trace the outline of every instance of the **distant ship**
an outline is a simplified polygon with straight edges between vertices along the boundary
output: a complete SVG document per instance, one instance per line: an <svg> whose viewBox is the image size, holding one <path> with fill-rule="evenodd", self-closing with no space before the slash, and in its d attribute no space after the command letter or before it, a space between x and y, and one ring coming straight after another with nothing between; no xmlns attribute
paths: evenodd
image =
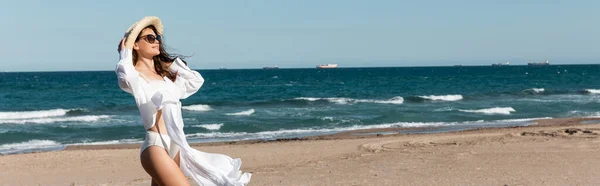
<svg viewBox="0 0 600 186"><path fill-rule="evenodd" d="M337 68L338 66L338 64L326 64L324 65L319 65L315 67L317 68Z"/></svg>
<svg viewBox="0 0 600 186"><path fill-rule="evenodd" d="M541 62L535 63L537 62L528 63L528 66L545 66L550 65L549 61L547 59L545 62Z"/></svg>
<svg viewBox="0 0 600 186"><path fill-rule="evenodd" d="M263 69L279 69L279 67L277 66L264 66Z"/></svg>
<svg viewBox="0 0 600 186"><path fill-rule="evenodd" d="M509 66L510 64L510 62L506 61L508 62L502 63L495 63L491 65L493 66Z"/></svg>

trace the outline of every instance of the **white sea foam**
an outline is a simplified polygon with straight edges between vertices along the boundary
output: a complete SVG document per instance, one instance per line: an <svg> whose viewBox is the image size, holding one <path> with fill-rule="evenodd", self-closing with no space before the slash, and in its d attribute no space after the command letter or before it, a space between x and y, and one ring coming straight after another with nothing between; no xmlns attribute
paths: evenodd
<svg viewBox="0 0 600 186"><path fill-rule="evenodd" d="M209 124L195 125L191 127L199 127L204 128L208 130L219 130L224 124L222 123L218 123L220 124Z"/></svg>
<svg viewBox="0 0 600 186"><path fill-rule="evenodd" d="M120 140L112 140L106 141L88 142L78 143L70 144L67 145L103 145L120 144L127 144L136 143L140 143L144 142L140 139L122 139Z"/></svg>
<svg viewBox="0 0 600 186"><path fill-rule="evenodd" d="M324 117L320 119L323 120L327 120L332 121L335 119L332 117L326 116L328 117Z"/></svg>
<svg viewBox="0 0 600 186"><path fill-rule="evenodd" d="M294 98L297 100L304 100L311 101L315 101L320 100L325 98L319 98L305 97L301 97L299 98Z"/></svg>
<svg viewBox="0 0 600 186"><path fill-rule="evenodd" d="M267 131L255 133L237 132L222 132L202 133L188 134L187 137L192 138L199 139L222 138L226 138L227 140L236 139L240 140L273 138L295 136L302 136L302 134L315 134L334 133L346 131L368 129L384 128L401 127L399 128L408 127L435 127L442 126L465 125L494 125L506 123L511 123L513 124L518 123L527 124L524 122L532 121L538 119L549 119L547 118L524 118L522 119L514 119L500 120L486 121L482 120L459 122L401 122L370 125L356 125L347 127L329 128L319 128L297 129L287 129L275 131Z"/></svg>
<svg viewBox="0 0 600 186"><path fill-rule="evenodd" d="M241 116L248 116L256 112L255 111L254 109L250 109L245 111L234 113L228 113L225 115Z"/></svg>
<svg viewBox="0 0 600 186"><path fill-rule="evenodd" d="M525 92L526 92L541 93L545 91L545 89L543 88L532 88L530 89L526 89Z"/></svg>
<svg viewBox="0 0 600 186"><path fill-rule="evenodd" d="M539 102L545 102L549 103L556 102L564 102L581 103L585 104L586 103L591 103L598 102L600 101L596 96L584 95L580 95L570 94L568 95L554 95L546 96L538 98L525 98L517 99L517 101Z"/></svg>
<svg viewBox="0 0 600 186"><path fill-rule="evenodd" d="M486 121L482 120L458 122L403 122L387 123L371 125L355 125L346 127L324 128L287 129L285 129L274 131L266 131L254 133L242 132L216 132L188 134L185 136L191 139L204 139L217 141L222 140L228 141L233 140L265 139L272 138L279 138L295 136L301 136L311 134L321 134L342 132L347 131L367 129L387 128L428 127L433 127L463 125L495 125L508 123L509 124L513 124L518 123L527 124L528 121L533 121L539 119L551 119L548 117L543 118L533 118L511 119ZM130 143L140 143L140 140L126 139L128 140L117 140L98 142L89 142L79 143L77 144L90 145L115 144ZM202 125L196 125L191 127L202 127L211 130L218 130L224 124L204 124ZM325 119L334 118L328 117L323 117Z"/></svg>
<svg viewBox="0 0 600 186"><path fill-rule="evenodd" d="M356 102L356 99L344 98L325 98L325 100L326 100L333 103L338 104L351 104L352 102Z"/></svg>
<svg viewBox="0 0 600 186"><path fill-rule="evenodd" d="M585 89L586 92L592 94L600 94L600 89Z"/></svg>
<svg viewBox="0 0 600 186"><path fill-rule="evenodd" d="M18 119L0 120L0 124L4 123L19 124L31 123L42 124L60 122L73 122L77 121L88 122L93 122L102 119L110 118L110 116L106 115L88 115L86 116L81 116L65 117L43 118L22 119Z"/></svg>
<svg viewBox="0 0 600 186"><path fill-rule="evenodd" d="M324 100L328 101L332 103L339 104L349 104L356 101L354 100L356 99L344 98L321 98L305 97L301 97L299 98L295 98L296 100L300 100L315 101Z"/></svg>
<svg viewBox="0 0 600 186"><path fill-rule="evenodd" d="M0 112L0 120L8 120L21 119L38 118L51 117L62 116L66 115L68 111L71 111L68 109L51 109L53 110L48 110L28 111L4 112Z"/></svg>
<svg viewBox="0 0 600 186"><path fill-rule="evenodd" d="M366 102L380 103L385 104L403 104L404 100L403 97L397 96L395 97L394 97L388 100L366 100Z"/></svg>
<svg viewBox="0 0 600 186"><path fill-rule="evenodd" d="M341 98L322 98L304 97L294 98L297 100L302 100L313 101L324 100L337 104L345 104L366 103L370 103L391 104L403 104L404 100L402 96L397 96L387 100L383 100L363 99Z"/></svg>
<svg viewBox="0 0 600 186"><path fill-rule="evenodd" d="M269 138L290 136L297 135L313 133L326 133L348 131L353 130L370 129L379 128L402 127L413 127L432 126L436 126L453 125L457 123L451 122L453 123L440 122L399 122L397 123L382 124L372 125L363 125L365 126L357 125L348 127L332 128L325 128L291 129L287 129L275 131L267 131L255 133L237 132L226 132L200 133L190 134L186 135L187 137L204 139L211 138L228 138L251 139L256 139Z"/></svg>
<svg viewBox="0 0 600 186"><path fill-rule="evenodd" d="M63 147L63 145L55 141L47 140L29 140L31 141L15 143L0 145L0 154L10 154L17 153L25 151L34 151L48 149L59 148Z"/></svg>
<svg viewBox="0 0 600 186"><path fill-rule="evenodd" d="M404 122L388 123L372 125L356 125L347 127L327 128L317 128L295 129L284 129L276 131L265 131L256 133L238 132L220 132L202 133L188 134L187 137L195 139L208 139L235 140L261 139L276 138L317 134L334 133L346 131L366 129L384 128L403 127L422 127L455 126L478 126L487 125L492 126L497 125L501 126L512 125L526 125L533 124L533 120L544 119L550 119L550 117L546 117L542 118L528 118L510 119L486 121L482 120L458 122Z"/></svg>
<svg viewBox="0 0 600 186"><path fill-rule="evenodd" d="M585 118L600 118L600 113L596 113L593 115L582 117Z"/></svg>
<svg viewBox="0 0 600 186"><path fill-rule="evenodd" d="M538 118L529 118L513 119L496 120L493 121L496 122L520 122L531 121L545 119L552 119L552 117L540 117Z"/></svg>
<svg viewBox="0 0 600 186"><path fill-rule="evenodd" d="M456 101L464 99L462 95L443 95L439 96L435 95L430 95L428 96L417 96L424 99L426 99L436 101Z"/></svg>
<svg viewBox="0 0 600 186"><path fill-rule="evenodd" d="M208 111L213 110L209 105L205 105L199 104L197 105L195 105L183 106L182 109L194 111Z"/></svg>
<svg viewBox="0 0 600 186"><path fill-rule="evenodd" d="M337 123L335 124L346 123L350 123L358 121L357 119L346 119L336 118L328 116L320 118L321 120L326 121L338 121L334 123Z"/></svg>
<svg viewBox="0 0 600 186"><path fill-rule="evenodd" d="M455 109L451 107L444 107L442 108L434 109L435 112L443 112L452 111Z"/></svg>
<svg viewBox="0 0 600 186"><path fill-rule="evenodd" d="M538 99L528 98L524 98L522 99L517 100L520 101L535 102L560 102L565 100L561 100L545 99Z"/></svg>
<svg viewBox="0 0 600 186"><path fill-rule="evenodd" d="M599 118L600 116L600 112L581 111L577 110L572 110L567 113L567 117L576 117L593 118Z"/></svg>
<svg viewBox="0 0 600 186"><path fill-rule="evenodd" d="M491 115L496 114L510 115L512 111L513 112L517 112L516 111L514 108L510 107L493 107L495 108L490 108L474 110L464 110L460 109L459 111L463 112L478 113L487 114Z"/></svg>

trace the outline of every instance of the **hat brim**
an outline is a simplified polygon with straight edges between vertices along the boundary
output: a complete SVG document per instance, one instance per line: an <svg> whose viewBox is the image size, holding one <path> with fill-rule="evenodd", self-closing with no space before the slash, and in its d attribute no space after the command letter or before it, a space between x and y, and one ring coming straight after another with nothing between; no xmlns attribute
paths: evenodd
<svg viewBox="0 0 600 186"><path fill-rule="evenodd" d="M128 29L127 30L125 34L126 39L125 42L125 47L131 49L132 49L135 42L135 41L142 30L148 26L152 26L151 25L155 27L158 33L156 34L161 35L163 34L163 26L161 21L158 17L154 16L148 16L143 18L139 21L135 23Z"/></svg>

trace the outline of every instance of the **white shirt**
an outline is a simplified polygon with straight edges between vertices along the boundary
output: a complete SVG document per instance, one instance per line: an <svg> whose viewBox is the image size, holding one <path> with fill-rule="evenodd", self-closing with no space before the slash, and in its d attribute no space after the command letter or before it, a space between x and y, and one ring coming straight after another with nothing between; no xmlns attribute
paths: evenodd
<svg viewBox="0 0 600 186"><path fill-rule="evenodd" d="M120 53L120 60L115 70L118 78L119 87L123 90L133 95L140 113L145 130L150 128L155 124L157 111L162 109L162 115L169 135L174 143L180 147L180 168L185 175L192 177L197 184L205 186L212 185L223 185L242 186L247 185L251 178L251 173L243 173L239 170L241 166L241 161L239 158L233 159L227 155L202 152L192 148L188 144L183 131L183 121L181 113L181 104L178 100L187 98L198 91L204 82L203 77L196 71L192 70L178 58L170 65L169 70L173 73L178 73L174 82L164 76L165 83L158 85L153 85L141 77L139 72L133 66L131 49L123 49Z"/></svg>
<svg viewBox="0 0 600 186"><path fill-rule="evenodd" d="M152 87L149 82L142 78L133 65L132 58L132 50L128 49L125 49L120 52L120 60L115 71L118 77L118 84L121 89L133 95L140 112L143 124L145 129L149 129L156 123L156 112L162 108L163 102L180 102L177 100L187 98L198 91L204 82L203 77L196 71L192 70L178 58L174 61L168 70L173 73L177 73L177 77L174 82L166 77L162 78L167 82L166 85L171 87L159 91Z"/></svg>

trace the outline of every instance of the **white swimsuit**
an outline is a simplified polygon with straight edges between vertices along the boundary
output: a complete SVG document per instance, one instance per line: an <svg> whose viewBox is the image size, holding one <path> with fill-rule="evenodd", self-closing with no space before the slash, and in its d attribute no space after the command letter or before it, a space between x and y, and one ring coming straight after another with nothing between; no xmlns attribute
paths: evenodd
<svg viewBox="0 0 600 186"><path fill-rule="evenodd" d="M164 148L168 153L170 157L174 159L179 151L180 149L178 145L174 144L169 136L165 134L161 134L153 131L148 130L146 133L145 139L140 150L140 155L147 148L151 146L158 146Z"/></svg>
<svg viewBox="0 0 600 186"><path fill-rule="evenodd" d="M131 49L123 49L120 53L120 60L115 70L118 78L119 87L126 92L132 94L139 110L144 127L147 130L153 127L156 122L157 111L162 110L162 116L168 135L161 134L150 132L146 132L146 139L142 147L141 151L148 147L153 145L160 146L170 151L174 151L174 144L179 147L180 168L185 175L190 177L199 185L220 185L243 186L247 185L251 178L251 174L240 171L241 161L239 158L234 159L226 155L199 151L191 147L187 142L183 129L183 122L180 99L185 99L198 91L204 82L203 77L196 71L192 70L182 61L178 58L171 64L168 70L173 73L177 74L175 82L165 77L163 83L151 82L143 79L133 65ZM170 156L176 156L170 152Z"/></svg>
<svg viewBox="0 0 600 186"><path fill-rule="evenodd" d="M149 130L146 131L145 139L140 150L140 157L144 150L151 146L157 146L161 147L167 151L170 157L174 159L179 151L180 147L172 142L170 137L168 135L159 133ZM141 72L140 74L149 84L151 88L154 88L154 91L159 91L170 88L165 80L150 80L144 75Z"/></svg>

